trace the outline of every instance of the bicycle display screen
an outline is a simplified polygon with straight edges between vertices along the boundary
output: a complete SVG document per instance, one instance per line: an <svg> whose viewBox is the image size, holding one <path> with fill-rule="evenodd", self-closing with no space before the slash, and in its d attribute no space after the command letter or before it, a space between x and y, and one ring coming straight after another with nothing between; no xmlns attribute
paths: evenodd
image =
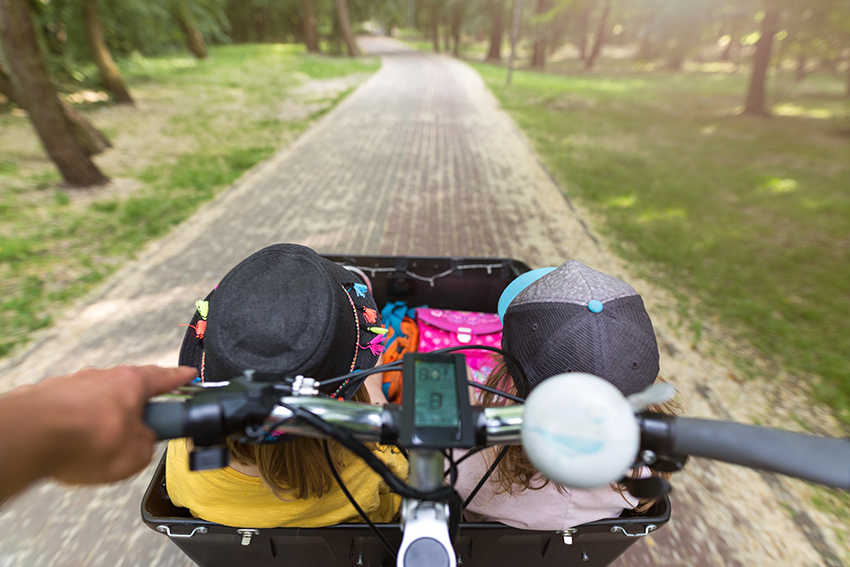
<svg viewBox="0 0 850 567"><path fill-rule="evenodd" d="M474 434L468 395L465 356L457 354L426 354L412 353L404 356L402 405L403 415L400 440L404 445L436 448L467 447L474 445Z"/></svg>
<svg viewBox="0 0 850 567"><path fill-rule="evenodd" d="M450 427L454 428L458 426L460 417L458 411L457 389L455 383L455 363L451 359L448 363L437 361L422 361L415 365L415 398L414 427Z"/></svg>

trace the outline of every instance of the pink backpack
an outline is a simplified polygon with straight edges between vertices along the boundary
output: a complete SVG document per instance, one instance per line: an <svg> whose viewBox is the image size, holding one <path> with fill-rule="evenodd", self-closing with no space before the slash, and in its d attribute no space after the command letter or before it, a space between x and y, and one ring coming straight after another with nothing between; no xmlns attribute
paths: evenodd
<svg viewBox="0 0 850 567"><path fill-rule="evenodd" d="M422 307L416 310L416 319L419 330L419 352L428 352L448 347L468 345L483 345L497 348L501 346L502 324L498 314L435 309ZM465 350L459 352L466 356L467 364L472 371L473 379L478 382L483 382L492 370L496 353L484 350Z"/></svg>

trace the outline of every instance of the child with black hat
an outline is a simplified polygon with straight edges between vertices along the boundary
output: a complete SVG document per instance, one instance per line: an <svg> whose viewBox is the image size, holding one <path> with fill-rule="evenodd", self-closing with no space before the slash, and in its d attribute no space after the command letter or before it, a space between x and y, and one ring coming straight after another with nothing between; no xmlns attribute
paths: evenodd
<svg viewBox="0 0 850 567"><path fill-rule="evenodd" d="M255 380L301 375L322 380L373 367L379 357L383 335L375 301L360 277L305 247L292 244L279 244L262 249L233 268L199 307L184 338L179 363L198 368L203 382L227 381L253 369ZM195 517L227 525L258 528L284 526L317 527L361 520L359 516L333 478L320 441L315 438L283 436L274 444L252 445L228 441L232 464L224 469L190 472L186 439L169 442L166 466L167 491L174 505L188 508ZM400 496L390 493L386 483L361 460L331 440L330 447L335 467L362 510L375 522L393 521L399 511ZM368 390L346 382L324 393L332 397L364 403L381 394L378 374ZM407 478L407 460L395 449L373 445L373 450L399 478Z"/></svg>
<svg viewBox="0 0 850 567"><path fill-rule="evenodd" d="M487 385L525 396L547 378L567 372L585 372L608 380L626 396L642 391L654 383L659 374L659 353L651 321L637 292L625 282L571 260L554 270L548 269L521 290L511 289L504 292L513 297L504 313L502 347L522 364L528 382L517 387L521 374L512 362L504 360L488 378ZM519 528L541 530L562 530L591 521L618 516L625 508L648 507L649 502L640 502L619 485L580 490L558 485L540 474L519 446L512 446L464 512L470 521L497 521ZM456 488L463 499L467 499L495 459L495 452L486 450L461 462ZM486 392L481 398L482 405L489 406L505 403L502 398ZM671 413L675 406L669 404L652 410ZM638 478L649 471L634 471Z"/></svg>

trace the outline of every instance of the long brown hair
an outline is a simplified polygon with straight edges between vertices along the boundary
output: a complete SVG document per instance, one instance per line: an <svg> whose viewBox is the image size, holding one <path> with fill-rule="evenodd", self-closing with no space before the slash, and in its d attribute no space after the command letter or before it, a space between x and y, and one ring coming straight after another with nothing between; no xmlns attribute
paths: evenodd
<svg viewBox="0 0 850 567"><path fill-rule="evenodd" d="M505 492L514 496L526 490L539 490L547 486L551 481L543 476L534 466L520 445L511 445L491 477L490 481L499 483L499 492ZM516 395L518 390L513 379L508 372L503 359L499 358L497 363L485 382L485 385ZM483 391L481 398L481 405L488 407L512 405L513 401L494 393ZM650 411L670 415L674 415L680 412L680 407L675 400L658 405L652 405L646 408ZM650 508L657 499L641 499L635 510L642 513ZM626 488L618 483L613 483L611 488L625 497ZM670 479L670 473L664 473L651 470L651 475ZM502 448L495 447L490 450L491 462ZM640 478L640 470L636 469L631 472L632 478ZM564 492L566 487L556 484L558 490Z"/></svg>
<svg viewBox="0 0 850 567"><path fill-rule="evenodd" d="M284 501L322 496L332 488L334 479L325 456L322 441L311 437L299 437L291 441L280 444L264 445L248 444L227 440L227 445L233 458L241 464L257 467L262 481L278 498ZM345 467L352 456L335 441L328 440L331 459L336 470L340 471ZM350 400L368 404L372 401L365 387L361 387Z"/></svg>

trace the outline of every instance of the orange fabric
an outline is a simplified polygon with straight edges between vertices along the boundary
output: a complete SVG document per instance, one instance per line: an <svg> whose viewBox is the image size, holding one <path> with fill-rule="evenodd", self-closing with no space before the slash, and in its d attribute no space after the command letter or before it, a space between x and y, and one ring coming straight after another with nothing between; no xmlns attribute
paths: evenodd
<svg viewBox="0 0 850 567"><path fill-rule="evenodd" d="M401 326L401 333L383 353L383 364L401 360L404 354L417 351L419 336L418 326L412 318L405 316L402 321ZM402 399L402 372L396 371L383 373L382 384L390 384L387 398L390 403L400 404ZM387 336L387 344L395 333L392 328Z"/></svg>

